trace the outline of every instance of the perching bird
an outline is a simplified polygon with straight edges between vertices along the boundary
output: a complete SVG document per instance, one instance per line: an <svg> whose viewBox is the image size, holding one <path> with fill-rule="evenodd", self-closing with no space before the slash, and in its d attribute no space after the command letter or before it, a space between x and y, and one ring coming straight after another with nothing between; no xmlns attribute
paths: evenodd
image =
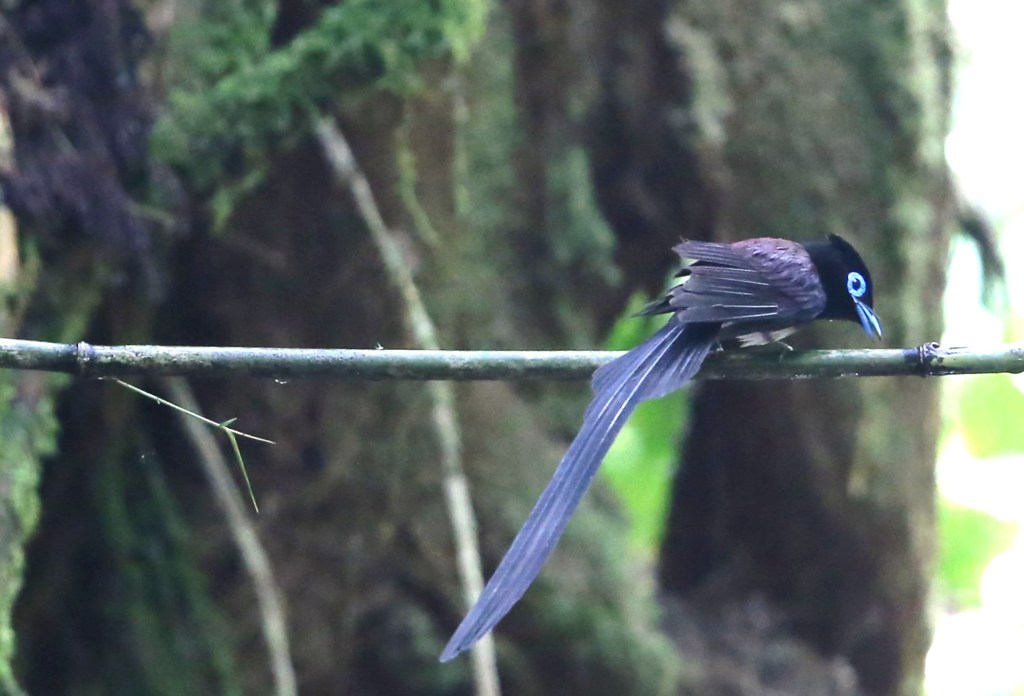
<svg viewBox="0 0 1024 696"><path fill-rule="evenodd" d="M760 238L730 243L683 241L673 249L680 257L696 261L677 274L686 279L641 313L646 314L673 314L667 324L646 341L596 371L591 382L595 396L585 413L583 424L543 493L476 603L454 633L439 659L446 662L470 647L498 623L527 590L550 555L609 448L633 409L641 402L666 395L684 386L696 373L707 355L722 341L736 338L741 346L780 341L806 323L819 319L843 319L858 322L871 337L881 339L881 328L873 308L872 277L858 252L842 238L832 234L827 240L803 244L775 238Z"/></svg>

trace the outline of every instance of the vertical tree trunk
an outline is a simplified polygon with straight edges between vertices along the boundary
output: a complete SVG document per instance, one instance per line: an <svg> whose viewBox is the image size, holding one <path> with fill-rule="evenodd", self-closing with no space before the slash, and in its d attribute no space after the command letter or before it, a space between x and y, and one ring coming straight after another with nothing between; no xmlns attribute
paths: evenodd
<svg viewBox="0 0 1024 696"><path fill-rule="evenodd" d="M934 546L934 460L939 420L937 383L908 378L789 384L709 383L698 388L661 558L661 578L666 592L689 600L690 611L702 615L711 634L743 633L746 644L718 676L725 683L765 673L765 644L784 636L811 650L789 655L792 669L804 662L851 666L862 694L919 694L924 658L929 642L927 602ZM679 3L670 23L696 71L697 109L715 109L713 155L720 206L715 237L844 235L862 249L874 274L876 302L889 345L914 345L937 339L941 333L941 292L952 212L943 149L949 103L949 39L943 3L877 7L847 2L802 2L785 4ZM858 344L866 340L855 327L815 328L799 345ZM766 612L774 630L765 633L752 618ZM706 620L710 615L725 619L717 629Z"/></svg>

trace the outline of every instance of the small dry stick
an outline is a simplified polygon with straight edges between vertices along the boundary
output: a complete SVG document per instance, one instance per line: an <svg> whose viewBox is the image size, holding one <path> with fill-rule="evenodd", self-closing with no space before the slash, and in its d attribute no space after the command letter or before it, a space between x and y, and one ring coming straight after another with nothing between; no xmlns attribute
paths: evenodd
<svg viewBox="0 0 1024 696"><path fill-rule="evenodd" d="M421 349L435 350L439 347L436 331L399 248L381 214L368 181L358 166L350 146L332 119L324 118L318 123L316 132L326 158L340 184L348 188L381 256L388 275L404 302L407 328ZM472 606L483 587L483 577L476 528L467 479L462 466L462 444L455 404L454 390L450 382L433 381L427 386L433 405L431 413L441 452L442 479L447 506L451 520L459 573L467 606ZM480 696L500 696L500 688L493 637L489 634L478 643L471 655L476 693Z"/></svg>
<svg viewBox="0 0 1024 696"><path fill-rule="evenodd" d="M241 437L269 444L275 444L273 441L245 433L229 427L236 419L232 418L222 424L204 417L195 411L183 407L121 380L116 378L101 378L109 379L123 387L170 408L224 432L230 442L254 509L258 513L259 509L249 477L236 438Z"/></svg>

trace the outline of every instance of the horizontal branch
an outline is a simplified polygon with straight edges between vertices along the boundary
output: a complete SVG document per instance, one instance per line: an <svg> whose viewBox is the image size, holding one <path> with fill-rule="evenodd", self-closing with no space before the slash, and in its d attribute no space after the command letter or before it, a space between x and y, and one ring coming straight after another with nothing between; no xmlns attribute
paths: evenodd
<svg viewBox="0 0 1024 696"><path fill-rule="evenodd" d="M458 351L152 346L148 345L106 346L86 344L61 344L0 338L0 368L63 372L85 377L147 375L225 376L235 374L283 379L314 376L348 380L473 380L586 379L598 367L621 353L602 351ZM802 379L859 376L935 376L961 374L1024 372L1024 344L989 350L976 350L927 344L917 348L898 349L781 351L758 349L712 353L698 376L704 379Z"/></svg>

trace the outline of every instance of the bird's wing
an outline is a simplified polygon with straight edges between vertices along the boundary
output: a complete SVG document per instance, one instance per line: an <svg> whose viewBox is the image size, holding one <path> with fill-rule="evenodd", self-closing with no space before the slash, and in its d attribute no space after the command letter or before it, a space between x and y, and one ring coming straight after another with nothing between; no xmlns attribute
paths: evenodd
<svg viewBox="0 0 1024 696"><path fill-rule="evenodd" d="M718 326L687 326L673 319L650 339L597 371L593 381L596 396L586 411L581 428L526 521L475 604L454 633L441 656L442 661L450 660L471 646L498 623L526 591L551 553L614 439L631 412L639 403L674 391L691 379L714 344Z"/></svg>
<svg viewBox="0 0 1024 696"><path fill-rule="evenodd" d="M686 241L676 246L675 250L681 257L696 259L695 263L683 269L684 282L672 289L664 299L650 307L649 312L675 312L678 320L684 323L773 322L801 323L813 319L825 308L825 295L815 266L804 248L795 242L763 238L728 244Z"/></svg>

